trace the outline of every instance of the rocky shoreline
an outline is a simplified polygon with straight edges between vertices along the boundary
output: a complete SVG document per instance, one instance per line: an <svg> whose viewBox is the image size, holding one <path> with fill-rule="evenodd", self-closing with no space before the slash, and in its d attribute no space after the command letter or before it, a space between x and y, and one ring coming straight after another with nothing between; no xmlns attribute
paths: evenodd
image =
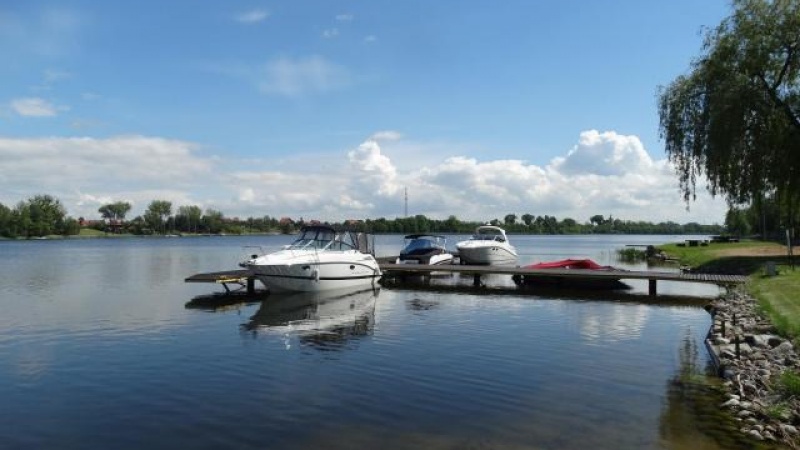
<svg viewBox="0 0 800 450"><path fill-rule="evenodd" d="M740 425L741 432L757 441L770 441L787 445L791 448L800 448L800 399L782 395L780 377L784 371L800 372L800 359L791 341L777 335L774 327L769 320L758 313L756 300L741 287L730 291L713 302L709 307L713 321L706 340L706 344L727 390L727 400L720 407L729 411Z"/></svg>

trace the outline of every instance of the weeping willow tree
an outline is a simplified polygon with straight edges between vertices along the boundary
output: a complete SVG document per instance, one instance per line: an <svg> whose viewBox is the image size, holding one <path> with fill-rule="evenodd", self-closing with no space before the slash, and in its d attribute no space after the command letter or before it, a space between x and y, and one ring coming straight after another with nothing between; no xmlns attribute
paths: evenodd
<svg viewBox="0 0 800 450"><path fill-rule="evenodd" d="M800 194L800 0L732 0L733 12L719 26L706 32L702 53L692 63L688 74L677 77L669 86L660 88L659 97L660 135L664 140L668 157L675 164L684 198L688 202L696 198L696 182L704 176L713 195L724 195L729 204L757 204L766 197L779 199L788 217L793 217Z"/></svg>

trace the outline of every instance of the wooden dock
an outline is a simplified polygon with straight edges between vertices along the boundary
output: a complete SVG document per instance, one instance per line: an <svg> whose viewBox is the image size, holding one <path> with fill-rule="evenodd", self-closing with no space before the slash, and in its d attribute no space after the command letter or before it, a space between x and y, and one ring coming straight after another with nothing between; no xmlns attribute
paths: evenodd
<svg viewBox="0 0 800 450"><path fill-rule="evenodd" d="M443 265L424 265L381 263L380 267L385 276L420 275L429 275L433 272L459 273L474 276L474 285L481 286L480 277L484 275L499 274L529 278L534 278L538 277L547 279L558 278L569 280L611 280L632 279L649 280L649 294L654 297L657 293L657 281L671 281L716 284L722 286L729 286L747 282L747 277L737 275L698 274L658 271L609 270L572 269L533 269L510 266Z"/></svg>
<svg viewBox="0 0 800 450"><path fill-rule="evenodd" d="M747 282L748 277L736 275L698 274L659 271L609 270L570 269L533 269L511 266L445 265L430 265L400 264L381 262L380 268L385 277L400 277L407 275L430 275L434 272L439 273L458 273L473 276L473 285L482 287L481 276L494 274L524 277L528 279L539 277L545 279L560 278L565 280L564 286L569 287L570 279L578 285L580 281L593 280L615 280L630 279L649 280L649 294L654 297L657 293L657 281L669 281L716 284L722 286L730 286ZM252 272L245 270L224 271L196 274L186 278L184 282L209 283L221 284L227 292L232 292L230 285L237 285L236 290L246 289L248 294L255 294L255 278Z"/></svg>
<svg viewBox="0 0 800 450"><path fill-rule="evenodd" d="M255 279L251 271L242 269L236 270L204 273L196 274L185 278L185 282L204 283L214 283L222 285L227 293L233 292L228 285L239 285L235 290L246 288L248 294L253 294L255 291Z"/></svg>

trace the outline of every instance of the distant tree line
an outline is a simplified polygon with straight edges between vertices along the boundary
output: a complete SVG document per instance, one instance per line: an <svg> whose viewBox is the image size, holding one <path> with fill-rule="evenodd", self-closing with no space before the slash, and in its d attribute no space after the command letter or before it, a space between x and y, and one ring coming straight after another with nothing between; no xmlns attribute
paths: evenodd
<svg viewBox="0 0 800 450"><path fill-rule="evenodd" d="M83 227L111 234L154 235L185 234L214 234L293 233L304 225L321 223L316 220L278 218L267 216L243 219L225 217L221 211L209 208L204 210L196 205L179 206L174 212L172 203L165 200L153 200L142 215L127 220L132 205L128 202L118 201L101 206L98 210L102 220L75 219L69 216L59 200L49 195L37 195L10 208L0 204L0 236L11 238L28 238L52 235L78 235ZM548 215L527 214L508 214L501 219L495 218L484 221L463 221L452 215L443 220L429 218L423 215L390 219L349 220L342 223L324 222L330 225L353 228L374 233L464 233L472 233L477 226L488 223L504 227L510 233L537 234L722 234L725 230L721 225L703 225L696 223L679 224L674 222L661 222L629 221L596 215L581 223L571 218L558 219ZM729 228L739 223L731 219Z"/></svg>
<svg viewBox="0 0 800 450"><path fill-rule="evenodd" d="M10 208L0 203L0 236L12 238L20 237L25 238L52 235L74 235L79 233L80 226L78 221L66 215L66 210L59 200L49 195L37 195L25 201L20 201L15 207Z"/></svg>
<svg viewBox="0 0 800 450"><path fill-rule="evenodd" d="M418 215L411 217L391 219L368 219L356 225L362 229L377 233L398 233L402 234L419 233L449 233L470 234L480 225L489 224L503 227L508 233L527 234L721 234L725 229L720 225L702 225L698 223L679 224L674 222L653 223L642 221L627 221L599 215L592 216L588 222L580 223L570 217L560 220L553 216L536 216L524 213L519 221L516 214L508 214L502 220L495 218L484 222L462 221L453 215L444 220L430 219L423 215Z"/></svg>

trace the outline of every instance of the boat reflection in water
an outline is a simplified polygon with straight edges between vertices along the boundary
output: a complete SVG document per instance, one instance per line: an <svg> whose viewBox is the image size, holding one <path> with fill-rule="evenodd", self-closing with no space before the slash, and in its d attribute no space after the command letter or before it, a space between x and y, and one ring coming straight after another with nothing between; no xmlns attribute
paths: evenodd
<svg viewBox="0 0 800 450"><path fill-rule="evenodd" d="M335 350L354 338L371 334L374 326L376 301L379 294L379 289L367 289L356 293L351 290L278 294L273 294L263 301L260 307L247 324L242 325L243 329L257 335L261 334L283 336L287 349L291 346L289 338L296 336L302 345L310 345L326 350Z"/></svg>

